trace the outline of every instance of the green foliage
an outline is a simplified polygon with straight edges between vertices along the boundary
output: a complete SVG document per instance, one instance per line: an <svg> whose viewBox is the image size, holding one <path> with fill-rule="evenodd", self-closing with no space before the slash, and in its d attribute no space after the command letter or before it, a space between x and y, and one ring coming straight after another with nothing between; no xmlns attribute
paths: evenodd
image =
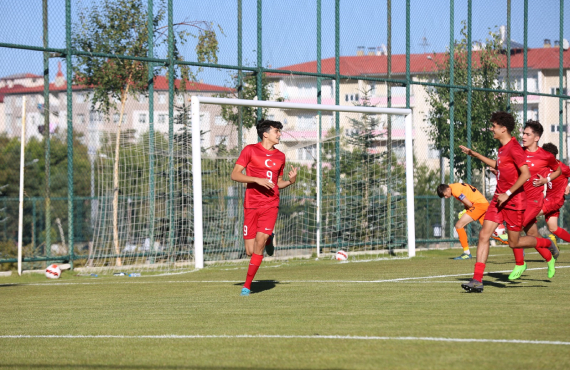
<svg viewBox="0 0 570 370"><path fill-rule="evenodd" d="M485 156L492 156L497 144L489 130L490 124L489 119L492 112L499 111L507 111L509 104L506 94L477 91L472 91L471 128L472 135L471 140L473 149ZM500 69L503 68L501 41L498 33L489 32L489 36L486 40L483 49L472 53L472 86L486 88L500 88L499 77ZM427 90L428 102L430 109L427 120L431 125L429 136L445 158L450 158L450 92L448 88L440 87L434 87ZM467 117L468 95L466 90L454 90L454 156L455 162L454 171L460 178L464 178L466 174L466 155L459 149L459 145L467 145ZM468 61L467 56L467 39L465 21L461 33L463 37L455 46L454 65L454 84L466 86ZM448 53L442 63L433 58L438 68L437 78L439 83L450 84L450 58ZM472 161L472 169L481 169L485 165L480 161ZM513 134L518 135L518 130L514 129Z"/></svg>
<svg viewBox="0 0 570 370"><path fill-rule="evenodd" d="M238 128L241 116L243 128L248 129L254 127L258 121L267 115L268 109L262 109L262 117L257 117L258 107L236 107L224 105L220 107L222 111L221 115L224 119ZM239 83L238 74L233 74L229 83L233 88L232 92L228 93L219 94L218 97L235 98L239 98L241 89L241 99L254 100L257 96L257 76L254 74L248 74L243 77L241 87ZM282 101L274 95L265 73L262 73L261 81L262 87L262 96L260 100L273 100Z"/></svg>
<svg viewBox="0 0 570 370"><path fill-rule="evenodd" d="M142 0L104 0L100 3L79 10L79 20L74 26L72 41L74 49L82 51L141 57L146 57L149 51L148 32L148 15L147 2ZM125 102L128 92L133 95L146 92L148 84L148 64L142 61L113 58L102 58L82 55L75 57L74 68L74 83L89 86L93 89L92 105L97 107L108 115L110 110L115 107L115 101ZM177 45L184 45L190 36L198 39L196 50L198 61L216 62L218 49L217 36L212 24L204 21L179 23L175 25L173 52L173 60L183 60ZM154 48L158 50L162 47L166 47L168 41L166 29L166 2L161 1L153 19ZM180 69L183 80L196 80L196 74L186 67ZM181 29L182 26L192 27L196 32L190 32L186 29ZM161 70L156 68L152 70L156 74Z"/></svg>
<svg viewBox="0 0 570 370"><path fill-rule="evenodd" d="M44 240L45 232L40 231L45 229L44 221L45 217L44 200L46 183L45 172L45 142L32 137L27 143L25 149L26 166L24 168L25 173L24 202L24 242L29 243L32 238L31 234L33 229L33 197L39 197L36 201L36 220L35 231L38 244ZM18 208L20 165L20 138L8 138L4 133L0 138L0 187L2 187L0 195L0 208L6 208L0 215L0 220L4 220L5 224L0 222L0 240L8 239L16 240L18 227ZM67 157L67 141L65 133L58 132L50 137L50 188L52 200L52 221L59 217L66 230L68 213L67 206L67 200L53 200L53 198L67 198L68 194ZM75 197L85 197L90 195L90 164L87 152L87 148L82 142L82 135L75 131L73 145L74 150L73 163L73 188ZM76 200L75 204L76 236L82 240L87 240L90 234L90 201ZM60 238L54 236L51 240L55 241Z"/></svg>

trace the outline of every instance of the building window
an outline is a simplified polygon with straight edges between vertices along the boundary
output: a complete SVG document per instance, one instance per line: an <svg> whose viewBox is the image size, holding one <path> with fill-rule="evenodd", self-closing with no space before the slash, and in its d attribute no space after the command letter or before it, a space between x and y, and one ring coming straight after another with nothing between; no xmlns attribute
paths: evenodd
<svg viewBox="0 0 570 370"><path fill-rule="evenodd" d="M316 144L312 144L314 145L309 145L305 147L299 148L297 150L297 159L300 160L316 160L317 156L317 148Z"/></svg>
<svg viewBox="0 0 570 370"><path fill-rule="evenodd" d="M182 105L184 102L184 96L180 94L176 96L176 100L178 105Z"/></svg>
<svg viewBox="0 0 570 370"><path fill-rule="evenodd" d="M79 125L84 125L85 123L85 116L84 114L80 114L77 116Z"/></svg>
<svg viewBox="0 0 570 370"><path fill-rule="evenodd" d="M166 103L166 94L164 93L159 93L158 96L158 102L162 104Z"/></svg>
<svg viewBox="0 0 570 370"><path fill-rule="evenodd" d="M115 113L113 116L113 121L116 125L119 121L120 115L119 113ZM123 122L123 125L126 121L126 118L127 114L123 114L122 124Z"/></svg>
<svg viewBox="0 0 570 370"><path fill-rule="evenodd" d="M77 93L76 96L76 102L79 103L84 103L85 101L85 94L83 93Z"/></svg>
<svg viewBox="0 0 570 370"><path fill-rule="evenodd" d="M22 105L22 98L23 97L19 96L15 98L15 104L17 107L21 107Z"/></svg>
<svg viewBox="0 0 570 370"><path fill-rule="evenodd" d="M551 132L560 132L560 126L558 125L551 125ZM563 132L567 132L567 124L564 124L563 127Z"/></svg>
<svg viewBox="0 0 570 370"><path fill-rule="evenodd" d="M142 113L138 115L140 116L139 117L138 122L141 124L146 124L147 122L147 115L146 113Z"/></svg>
<svg viewBox="0 0 570 370"><path fill-rule="evenodd" d="M376 82L371 82L370 85L370 94L372 95L376 95Z"/></svg>
<svg viewBox="0 0 570 370"><path fill-rule="evenodd" d="M345 101L349 101L349 95L347 94L345 94Z"/></svg>
<svg viewBox="0 0 570 370"><path fill-rule="evenodd" d="M227 146L227 138L229 137L225 136L221 135L222 136L215 136L215 146L222 145L222 144Z"/></svg>
<svg viewBox="0 0 570 370"><path fill-rule="evenodd" d="M302 115L298 116L297 121L297 127L295 127L299 130L304 129L311 129L315 128L316 124L316 120L314 115L308 114L306 115Z"/></svg>
<svg viewBox="0 0 570 370"><path fill-rule="evenodd" d="M556 95L560 94L559 93L559 88L551 88L551 94ZM567 88L563 88L563 92L562 93L563 95L567 95Z"/></svg>
<svg viewBox="0 0 570 370"><path fill-rule="evenodd" d="M138 102L139 101L141 103L146 103L147 101L147 96L146 98L145 94L139 94Z"/></svg>
<svg viewBox="0 0 570 370"><path fill-rule="evenodd" d="M166 114L159 114L158 117L158 124L166 124Z"/></svg>
<svg viewBox="0 0 570 370"><path fill-rule="evenodd" d="M221 116L215 116L215 125L220 126L226 126L228 122Z"/></svg>

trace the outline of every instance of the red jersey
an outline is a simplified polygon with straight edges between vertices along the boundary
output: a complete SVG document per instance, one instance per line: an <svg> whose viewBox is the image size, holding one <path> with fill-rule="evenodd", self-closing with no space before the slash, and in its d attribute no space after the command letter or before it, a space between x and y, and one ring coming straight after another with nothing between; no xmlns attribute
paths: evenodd
<svg viewBox="0 0 570 370"><path fill-rule="evenodd" d="M526 164L526 156L525 152L515 138L513 136L510 141L498 149L497 162L497 168L498 172L497 177L497 185L494 200L499 194L504 193L512 187L518 179L519 175L519 168ZM526 206L526 196L524 190L524 186L522 186L514 192L504 204L504 209L524 210Z"/></svg>
<svg viewBox="0 0 570 370"><path fill-rule="evenodd" d="M556 171L558 168L558 162L553 154L539 147L537 151L531 152L525 149L524 151L526 158L526 163L529 169L531 177L524 184L524 190L526 193L527 200L533 200L543 198L544 186L536 187L533 185L533 181L540 175L545 178L549 175L551 171Z"/></svg>
<svg viewBox="0 0 570 370"><path fill-rule="evenodd" d="M254 208L279 207L279 189L277 185L279 176L282 176L285 164L285 155L277 149L271 150L267 150L260 143L247 145L242 151L236 163L246 168L246 175L259 178L266 178L270 180L276 185L271 189L267 189L255 183L248 183L245 194L244 208Z"/></svg>
<svg viewBox="0 0 570 370"><path fill-rule="evenodd" d="M570 168L562 162L558 162L560 166L562 171L561 175L547 184L546 198L550 198L552 201L556 202L558 201L563 203L565 190L568 184L568 179L570 176Z"/></svg>

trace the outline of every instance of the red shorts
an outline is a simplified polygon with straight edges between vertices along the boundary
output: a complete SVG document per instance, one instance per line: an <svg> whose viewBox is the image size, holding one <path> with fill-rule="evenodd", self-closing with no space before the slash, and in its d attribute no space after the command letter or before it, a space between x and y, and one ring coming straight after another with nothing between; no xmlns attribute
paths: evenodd
<svg viewBox="0 0 570 370"><path fill-rule="evenodd" d="M560 209L564 204L564 200L563 198L562 202L558 201L554 201L550 198L545 198L542 209L546 220L547 221L552 217L556 217L557 219L560 215Z"/></svg>
<svg viewBox="0 0 570 370"><path fill-rule="evenodd" d="M243 233L244 239L254 239L259 231L260 232L268 235L272 234L277 219L278 211L278 207L271 207L267 208L248 208L244 209L244 218Z"/></svg>
<svg viewBox="0 0 570 370"><path fill-rule="evenodd" d="M496 201L492 201L485 215L485 220L487 220L501 224L506 221L507 230L517 231L521 231L523 227L524 215L524 210L516 210L500 208L497 208Z"/></svg>
<svg viewBox="0 0 570 370"><path fill-rule="evenodd" d="M541 211L543 206L544 198L542 194L539 199L533 199L527 198L526 206L527 206L524 212L524 219L523 226L525 227L533 224L537 222L536 218Z"/></svg>

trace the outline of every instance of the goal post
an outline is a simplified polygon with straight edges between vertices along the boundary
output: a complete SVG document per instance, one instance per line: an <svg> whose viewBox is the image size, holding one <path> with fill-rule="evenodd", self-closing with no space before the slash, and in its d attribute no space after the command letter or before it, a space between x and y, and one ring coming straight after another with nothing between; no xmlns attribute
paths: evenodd
<svg viewBox="0 0 570 370"><path fill-rule="evenodd" d="M202 134L200 122L202 105L218 105L266 108L274 108L284 110L295 110L319 112L339 112L375 115L386 114L404 116L404 147L403 153L405 157L405 199L406 203L405 218L407 251L409 257L415 256L415 244L413 162L413 144L412 113L411 109L397 108L381 108L369 106L349 106L310 104L286 102L260 101L199 96L192 96L191 101L192 114L191 119L192 130L192 173L194 244L194 260L196 268L204 268L204 234L202 173L202 151L201 138ZM316 218L316 242L317 256L320 252L321 224L320 219L322 212L322 206L319 191L317 191ZM316 153L317 172L321 172L321 145L323 141L321 137L322 131L319 129L315 142L317 148ZM321 186L318 173L317 178L317 187ZM336 214L337 219L342 216L337 209Z"/></svg>

